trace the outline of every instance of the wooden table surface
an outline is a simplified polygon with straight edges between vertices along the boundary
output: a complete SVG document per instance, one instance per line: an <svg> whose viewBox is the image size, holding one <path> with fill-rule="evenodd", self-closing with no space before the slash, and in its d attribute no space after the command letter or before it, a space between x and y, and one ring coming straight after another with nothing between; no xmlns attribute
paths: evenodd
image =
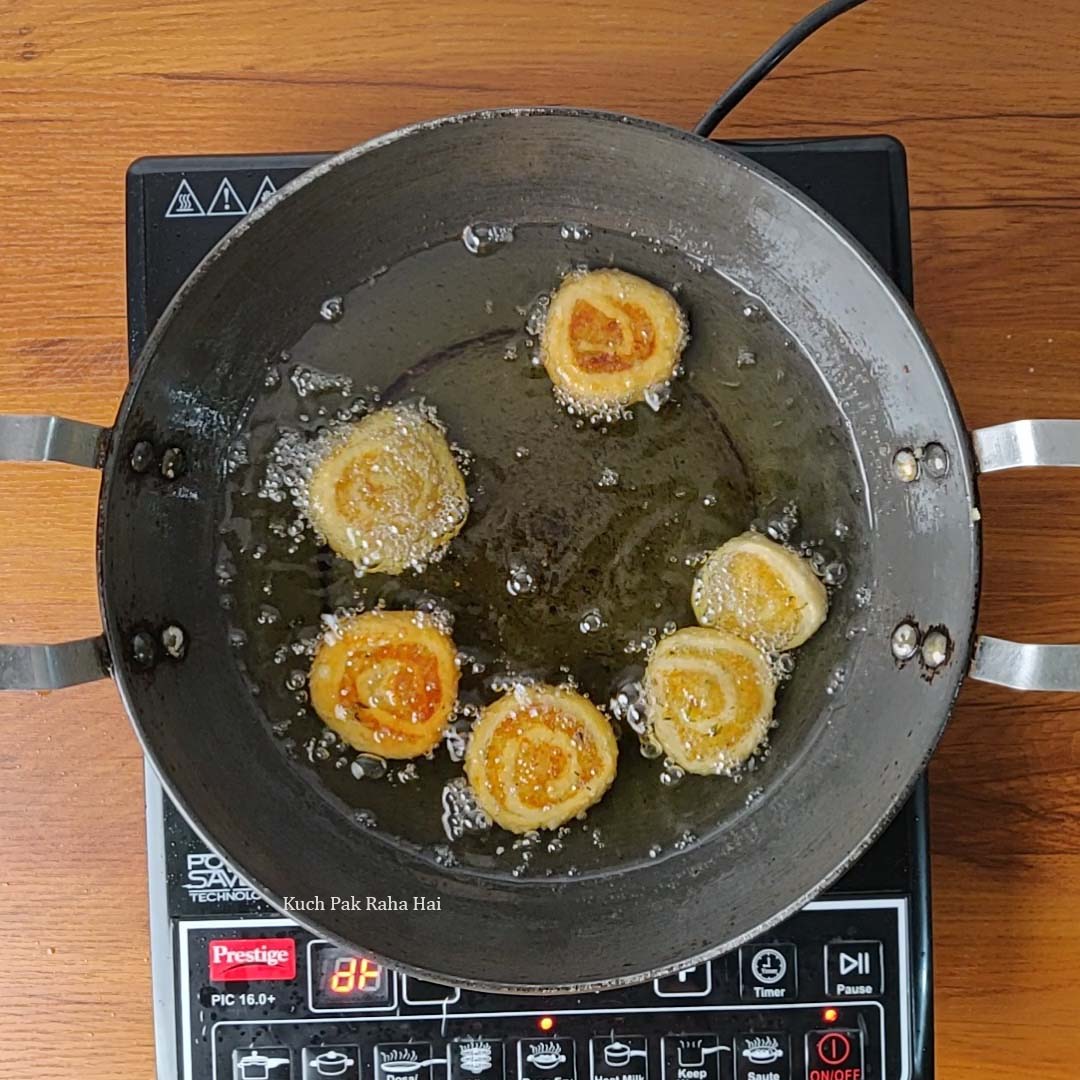
<svg viewBox="0 0 1080 1080"><path fill-rule="evenodd" d="M334 149L421 118L477 107L541 102L599 106L687 126L753 56L806 9L806 0L735 0L708 6L665 0L419 3L415 0L284 3L267 0L0 0L0 411L54 412L108 425L126 382L123 171L137 155ZM723 130L734 138L875 132L896 134L909 150L918 309L949 371L971 426L1026 416L1080 417L1080 76L1076 47L1080 0L874 1L822 31L735 112ZM110 682L59 693L4 696L0 707L0 1077L150 1077L152 1064L141 755ZM1076 1077L1080 1066L1080 696L1026 695L969 683L932 767L937 1075L948 1080ZM96 476L65 467L0 467L0 636L5 641L61 639L100 628L92 567ZM984 481L985 563L981 629L1023 639L1080 640L1080 476L1029 473Z"/></svg>

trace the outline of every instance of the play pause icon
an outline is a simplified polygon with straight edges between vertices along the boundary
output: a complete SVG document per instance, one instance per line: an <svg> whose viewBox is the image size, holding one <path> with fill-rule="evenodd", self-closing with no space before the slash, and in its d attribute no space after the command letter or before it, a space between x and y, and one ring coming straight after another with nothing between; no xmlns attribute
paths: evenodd
<svg viewBox="0 0 1080 1080"><path fill-rule="evenodd" d="M842 976L854 973L860 975L869 975L871 963L869 953L863 952L852 954L842 951L839 956L839 971Z"/></svg>
<svg viewBox="0 0 1080 1080"><path fill-rule="evenodd" d="M881 941L845 941L826 945L826 991L831 996L841 998L853 998L882 993L884 983L884 950Z"/></svg>

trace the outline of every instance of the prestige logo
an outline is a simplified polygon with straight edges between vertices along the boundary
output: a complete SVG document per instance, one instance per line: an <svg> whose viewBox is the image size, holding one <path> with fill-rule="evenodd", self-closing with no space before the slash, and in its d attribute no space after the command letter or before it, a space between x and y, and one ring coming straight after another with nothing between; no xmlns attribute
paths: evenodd
<svg viewBox="0 0 1080 1080"><path fill-rule="evenodd" d="M295 977L296 969L295 942L293 938L211 940L208 945L209 977L212 982L281 980L290 980Z"/></svg>

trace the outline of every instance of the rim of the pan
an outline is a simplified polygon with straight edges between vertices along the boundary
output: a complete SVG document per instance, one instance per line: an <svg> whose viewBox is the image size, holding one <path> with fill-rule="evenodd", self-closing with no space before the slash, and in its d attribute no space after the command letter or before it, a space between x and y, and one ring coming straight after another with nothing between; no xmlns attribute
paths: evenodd
<svg viewBox="0 0 1080 1080"><path fill-rule="evenodd" d="M907 299L859 241L826 211L783 178L727 146L664 123L607 110L554 106L522 106L467 111L406 125L349 148L310 168L283 186L214 245L173 296L144 344L117 413L99 503L99 537L104 531L104 510L110 494L114 455L121 452L115 435L123 430L150 360L174 315L211 266L258 221L308 185L343 164L411 136L446 127L503 118L559 116L604 121L645 129L701 144L777 188L802 207L824 221L859 260L898 310L928 360L959 433L958 447L973 494L975 473L972 450L957 399L937 354ZM669 975L734 950L789 918L836 881L879 837L908 797L926 767L949 718L956 694L938 723L932 743L918 769L851 853L811 888L752 929L694 955L643 972L584 983L500 984L416 967L365 948L372 958L404 973L484 992L528 995L597 992L636 985ZM163 771L138 724L132 722L136 735L162 786L193 830L213 850L218 850L210 834L193 815L186 800ZM314 935L341 942L341 938L300 911L287 916ZM123 665L114 665L113 678L129 719L135 716ZM97 554L99 595L106 638L110 640L109 619L105 603L103 547L99 541ZM235 862L238 871L279 911L284 899ZM981 542L976 529L973 540L975 547L975 599L979 596ZM957 679L957 694L967 671L966 666Z"/></svg>
<svg viewBox="0 0 1080 1080"><path fill-rule="evenodd" d="M174 314L211 265L221 258L253 225L310 184L341 165L409 137L442 128L506 118L557 117L589 119L649 130L701 145L783 191L788 198L824 221L873 276L898 310L929 360L941 392L965 437L959 441L966 475L975 477L974 459L959 403L938 355L907 298L862 244L824 208L780 176L731 147L673 125L620 112L579 107L542 105L538 106L511 106L467 111L416 122L382 133L332 156L296 176L246 216L210 249L175 293L151 331L137 359L114 422L114 430L120 430L143 377L148 357L154 352Z"/></svg>

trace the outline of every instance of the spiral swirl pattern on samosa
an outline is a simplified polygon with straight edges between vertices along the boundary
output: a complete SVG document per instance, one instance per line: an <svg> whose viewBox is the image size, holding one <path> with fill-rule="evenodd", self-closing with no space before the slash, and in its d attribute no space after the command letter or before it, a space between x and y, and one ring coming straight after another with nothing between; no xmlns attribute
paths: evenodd
<svg viewBox="0 0 1080 1080"><path fill-rule="evenodd" d="M768 729L774 704L775 678L765 656L752 644L727 632L694 626L677 631L659 642L647 665L644 681L647 716L651 733L668 757L690 773L715 774L730 770L745 761L761 743Z"/></svg>
<svg viewBox="0 0 1080 1080"><path fill-rule="evenodd" d="M465 763L467 777L481 808L498 824L514 833L556 828L597 802L609 787L616 773L617 745L609 721L588 699L569 689L541 684L516 688L485 708L471 735Z"/></svg>
<svg viewBox="0 0 1080 1080"><path fill-rule="evenodd" d="M310 701L324 723L357 750L393 759L413 758L429 751L440 741L455 705L459 677L454 642L423 612L375 610L341 620L321 641L314 656L309 678Z"/></svg>
<svg viewBox="0 0 1080 1080"><path fill-rule="evenodd" d="M686 317L672 296L659 286L621 270L607 269L572 274L566 277L550 302L542 338L542 359L560 400L588 413L601 413L645 399L646 390L671 378L688 339Z"/></svg>
<svg viewBox="0 0 1080 1080"><path fill-rule="evenodd" d="M348 435L334 444L314 470L308 489L308 513L313 525L336 552L366 571L396 574L432 559L462 529L469 508L464 479L441 430L412 407L395 405L370 414L355 424Z"/></svg>

